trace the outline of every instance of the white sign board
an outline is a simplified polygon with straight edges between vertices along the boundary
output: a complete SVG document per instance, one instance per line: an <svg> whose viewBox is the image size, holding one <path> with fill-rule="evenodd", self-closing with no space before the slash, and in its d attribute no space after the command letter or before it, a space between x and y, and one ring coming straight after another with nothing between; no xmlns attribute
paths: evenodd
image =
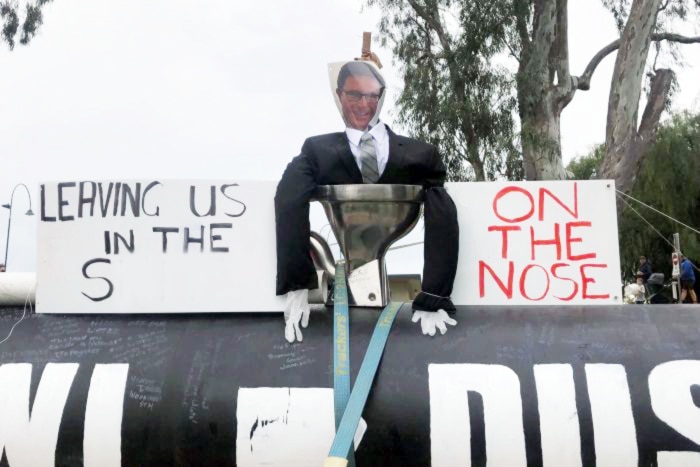
<svg viewBox="0 0 700 467"><path fill-rule="evenodd" d="M618 304L622 301L614 180L595 180L589 181L447 183L447 189L457 206L460 229L459 263L452 298L455 305L575 305Z"/></svg>
<svg viewBox="0 0 700 467"><path fill-rule="evenodd" d="M282 311L284 298L275 296L276 268L274 206L275 182L189 181L147 181L120 181L47 183L42 185L38 248L37 311L49 313L98 313L233 312ZM620 276L614 185L612 181L578 181L451 183L446 186L457 206L460 225L460 248L458 270L452 297L456 305L569 305L621 303Z"/></svg>
<svg viewBox="0 0 700 467"><path fill-rule="evenodd" d="M275 296L276 258L275 248L274 197L277 182L191 181L120 181L47 183L40 186L40 214L38 236L37 311L48 313L128 313L262 311L279 311L283 309L283 297Z"/></svg>

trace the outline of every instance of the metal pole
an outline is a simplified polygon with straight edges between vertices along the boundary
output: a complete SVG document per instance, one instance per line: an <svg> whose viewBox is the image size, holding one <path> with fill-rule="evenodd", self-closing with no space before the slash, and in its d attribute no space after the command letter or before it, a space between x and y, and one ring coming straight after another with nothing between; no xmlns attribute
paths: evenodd
<svg viewBox="0 0 700 467"><path fill-rule="evenodd" d="M34 215L31 206L31 195L29 190L27 186L22 183L18 183L13 189L11 195L11 199L9 205L2 205L9 209L8 222L6 241L6 245L5 254L4 260L5 270L7 270L8 258L8 254L10 238L10 234L12 214L13 202L15 192L18 187L22 186L26 191L28 196L29 204L29 209L26 213L26 215Z"/></svg>
<svg viewBox="0 0 700 467"><path fill-rule="evenodd" d="M8 252L10 237L11 218L12 210L12 203L10 203L9 208L8 222L7 226L6 245L4 260L5 270L7 270L7 266Z"/></svg>

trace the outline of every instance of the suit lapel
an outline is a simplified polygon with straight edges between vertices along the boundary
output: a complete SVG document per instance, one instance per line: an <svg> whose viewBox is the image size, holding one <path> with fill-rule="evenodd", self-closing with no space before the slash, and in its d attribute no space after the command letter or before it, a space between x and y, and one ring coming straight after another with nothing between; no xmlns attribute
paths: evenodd
<svg viewBox="0 0 700 467"><path fill-rule="evenodd" d="M338 142L334 145L334 149L338 157L342 162L351 178L353 183L362 183L362 175L358 167L354 157L350 149L350 144L345 133L343 131L338 139Z"/></svg>
<svg viewBox="0 0 700 467"><path fill-rule="evenodd" d="M402 148L403 144L399 142L396 136L387 125L386 127L389 139L389 155L386 167L377 183L386 183L386 180L391 180L397 172L398 168L402 167L404 149Z"/></svg>

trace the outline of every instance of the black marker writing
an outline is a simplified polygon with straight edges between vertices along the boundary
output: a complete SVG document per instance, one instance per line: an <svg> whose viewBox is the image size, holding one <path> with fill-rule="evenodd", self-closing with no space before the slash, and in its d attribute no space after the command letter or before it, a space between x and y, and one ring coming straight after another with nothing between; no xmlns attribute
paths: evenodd
<svg viewBox="0 0 700 467"><path fill-rule="evenodd" d="M83 277L87 279L100 279L105 281L108 286L108 290L106 294L100 297L93 297L83 292L81 292L84 296L93 301L98 302L104 300L108 298L112 295L114 288L112 282L108 279L104 277L100 276L95 276L93 277L88 275L87 272L88 267L96 263L104 263L111 264L111 260L104 258L95 258L84 263L82 270Z"/></svg>
<svg viewBox="0 0 700 467"><path fill-rule="evenodd" d="M51 216L47 216L46 213L45 190L45 186L43 183L40 187L40 193L41 215L41 222L55 222L57 217Z"/></svg>
<svg viewBox="0 0 700 467"><path fill-rule="evenodd" d="M79 183L78 217L83 218L83 206L87 203L90 207L90 211L89 215L93 217L94 211L94 206L96 198L96 182L84 181ZM85 188L88 184L91 188L90 192L90 196L85 196Z"/></svg>
<svg viewBox="0 0 700 467"><path fill-rule="evenodd" d="M143 196L141 202L141 208L144 214L148 216L159 216L159 206L156 206L156 211L152 214L146 211L145 202L148 193L154 186L162 185L159 181L154 181L147 185L143 192Z"/></svg>
<svg viewBox="0 0 700 467"><path fill-rule="evenodd" d="M183 249L186 254L189 250L189 243L196 243L200 244L200 251L203 251L204 247L204 228L205 228L202 224L200 227L200 237L194 237L190 236L190 229L187 227L185 227L184 232L184 242Z"/></svg>
<svg viewBox="0 0 700 467"><path fill-rule="evenodd" d="M198 213L195 205L196 191L196 186L190 186L190 210L196 217L213 216L216 214L216 187L212 185L210 188L210 195L209 210L204 214Z"/></svg>
<svg viewBox="0 0 700 467"><path fill-rule="evenodd" d="M134 237L134 232L130 228L129 233L129 241L126 240L126 238L117 232L112 232L113 236L111 236L109 231L104 231L105 251L106 254L111 254L112 250L112 243L114 246L114 254L119 254L119 247L120 241L130 253L133 253L135 248Z"/></svg>
<svg viewBox="0 0 700 467"><path fill-rule="evenodd" d="M68 201L63 199L63 190L66 188L75 187L77 183L73 182L58 183L58 214L59 220L64 221L70 221L74 219L74 216L64 215L63 207L69 205Z"/></svg>
<svg viewBox="0 0 700 467"><path fill-rule="evenodd" d="M45 185L41 185L41 222L55 222L57 218L61 222L73 221L78 218L100 216L104 218L111 216L131 217L138 218L142 214L148 216L159 216L160 210L158 204L150 203L150 210L146 210L146 197L153 188L162 184L157 181L150 182L142 191L142 183L138 182L134 183L110 182L106 183L89 181L78 182L63 182L57 184L55 196L47 196ZM51 207L56 208L55 212L49 213ZM97 214L94 206L98 205ZM73 188L77 187L77 193Z"/></svg>
<svg viewBox="0 0 700 467"><path fill-rule="evenodd" d="M214 229L222 228L231 229L233 225L230 223L214 223L210 225L210 248L212 252L228 252L230 248L226 247L215 247L214 242L222 239L221 235L214 235Z"/></svg>
<svg viewBox="0 0 700 467"><path fill-rule="evenodd" d="M225 214L230 217L239 217L243 215L247 209L245 204L238 200L233 198L226 193L226 190L231 187L238 186L238 184L225 184L221 186L220 190L223 195L230 200L240 205L240 212L234 214L226 212Z"/></svg>
<svg viewBox="0 0 700 467"><path fill-rule="evenodd" d="M153 227L153 232L162 233L162 252L165 253L167 252L167 233L175 233L179 232L179 228L167 227Z"/></svg>

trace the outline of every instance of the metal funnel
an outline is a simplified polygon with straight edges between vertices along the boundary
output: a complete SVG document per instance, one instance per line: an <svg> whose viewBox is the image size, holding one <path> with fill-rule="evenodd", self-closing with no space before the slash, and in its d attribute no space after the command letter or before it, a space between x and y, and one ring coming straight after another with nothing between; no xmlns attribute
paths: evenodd
<svg viewBox="0 0 700 467"><path fill-rule="evenodd" d="M407 185L357 184L359 185L333 185L319 186L314 195L314 200L319 201L322 205L345 258L347 271L350 306L385 306L390 300L384 257L391 244L408 233L415 225L419 217L423 195L421 186Z"/></svg>

